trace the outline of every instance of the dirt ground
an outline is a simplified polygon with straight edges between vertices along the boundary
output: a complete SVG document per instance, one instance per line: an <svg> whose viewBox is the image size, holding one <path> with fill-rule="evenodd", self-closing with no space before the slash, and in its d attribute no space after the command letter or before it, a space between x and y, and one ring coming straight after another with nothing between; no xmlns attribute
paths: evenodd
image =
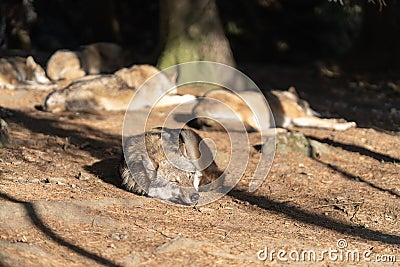
<svg viewBox="0 0 400 267"><path fill-rule="evenodd" d="M330 152L313 158L296 153L277 153L270 173L261 187L253 193L246 192L250 177L257 164L257 151L252 152L244 177L230 194L208 205L199 207L179 207L127 192L119 187L116 170L121 150L121 135L124 113L79 114L71 113L52 114L36 110L34 106L42 103L47 92L22 90L0 90L0 106L9 111L2 114L9 126L13 146L0 149L0 266L159 266L195 265L199 266L256 265L279 266L283 265L320 266L400 266L400 81L388 75L344 75L335 79L321 78L310 68L288 68L251 65L243 68L256 82L270 88L284 89L291 85L296 86L301 96L309 101L312 107L325 116L339 117L358 122L358 127L344 132L302 128L292 129L328 146ZM210 137L220 145L221 155L229 152L226 138L220 133L197 132L203 137ZM229 157L217 157L218 166L224 166ZM157 118L161 120L165 115L161 110Z"/></svg>

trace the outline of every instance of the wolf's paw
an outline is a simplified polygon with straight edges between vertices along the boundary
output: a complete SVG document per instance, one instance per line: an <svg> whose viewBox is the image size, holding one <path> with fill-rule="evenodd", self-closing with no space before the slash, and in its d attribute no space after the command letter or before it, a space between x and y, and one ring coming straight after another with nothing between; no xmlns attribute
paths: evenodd
<svg viewBox="0 0 400 267"><path fill-rule="evenodd" d="M335 124L334 129L337 130L342 131L347 130L351 128L353 128L357 126L355 122L343 122Z"/></svg>

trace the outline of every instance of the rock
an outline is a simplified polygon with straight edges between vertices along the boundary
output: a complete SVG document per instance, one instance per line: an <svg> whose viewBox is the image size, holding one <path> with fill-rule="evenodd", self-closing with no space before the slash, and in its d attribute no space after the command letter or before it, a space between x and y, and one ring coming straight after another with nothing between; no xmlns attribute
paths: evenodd
<svg viewBox="0 0 400 267"><path fill-rule="evenodd" d="M277 148L276 153L284 153L293 152L301 154L308 157L319 158L323 154L331 154L331 148L327 145L323 143L308 138L303 134L299 132L287 132L289 133L278 135L276 138Z"/></svg>
<svg viewBox="0 0 400 267"><path fill-rule="evenodd" d="M318 158L322 155L325 154L329 154L331 153L331 149L329 145L319 142L315 140L309 140L310 145L312 149L312 155L310 155L314 158Z"/></svg>
<svg viewBox="0 0 400 267"><path fill-rule="evenodd" d="M311 156L312 154L312 149L310 145L309 141L302 133L298 132L287 132L289 133L278 135L276 138L277 148L276 152L278 153L282 153L295 152L301 154L305 156Z"/></svg>
<svg viewBox="0 0 400 267"><path fill-rule="evenodd" d="M8 132L8 126L6 122L4 120L0 119L0 148L3 147L8 147L10 144L10 140Z"/></svg>

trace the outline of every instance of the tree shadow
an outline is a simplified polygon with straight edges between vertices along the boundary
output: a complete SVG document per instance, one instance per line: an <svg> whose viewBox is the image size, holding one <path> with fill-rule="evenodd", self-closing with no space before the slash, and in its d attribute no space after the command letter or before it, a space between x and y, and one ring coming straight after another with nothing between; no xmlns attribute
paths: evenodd
<svg viewBox="0 0 400 267"><path fill-rule="evenodd" d="M121 146L121 137L105 133L86 125L81 125L77 123L57 120L54 114L42 113L37 112L32 115L16 110L9 110L15 115L7 119L9 121L18 124L34 133L39 133L47 135L53 135L64 138L69 138L71 143L80 149L88 152L93 156L97 158L104 158L104 152L98 150ZM72 129L64 129L60 124L70 127ZM91 134L96 136L94 137L87 137ZM78 116L91 116L89 115L83 115L79 114Z"/></svg>
<svg viewBox="0 0 400 267"><path fill-rule="evenodd" d="M121 185L120 177L118 173L118 166L120 162L120 158L113 157L115 158L109 158L102 160L99 161L91 165L88 165L84 167L85 170L95 175L105 182L120 188L122 188Z"/></svg>
<svg viewBox="0 0 400 267"><path fill-rule="evenodd" d="M390 234L386 234L379 231L358 227L336 221L330 218L315 214L301 209L287 203L282 203L271 200L266 197L254 195L248 192L237 190L233 190L228 194L236 199L249 202L251 204L263 209L278 212L283 214L294 220L310 224L340 233L362 238L363 239L374 241L379 241L388 244L400 245L400 236Z"/></svg>
<svg viewBox="0 0 400 267"><path fill-rule="evenodd" d="M307 138L336 147L339 147L343 149L351 152L355 152L375 159L379 161L394 162L400 162L400 160L383 154L379 153L357 146L353 145L349 145L337 142L331 140L326 138L322 139L311 136L307 136ZM313 157L314 160L335 171L338 172L348 179L354 181L363 183L369 186L382 192L388 193L392 195L400 198L400 194L395 191L391 189L386 189L374 184L371 182L366 180L359 176L354 175L344 170L337 166L335 166L329 163L326 163L315 157Z"/></svg>
<svg viewBox="0 0 400 267"><path fill-rule="evenodd" d="M382 192L388 193L393 196L400 198L400 194L391 189L386 189L372 183L366 180L359 176L354 175L343 170L339 167L328 163L325 163L317 159L315 159L316 161L341 174L347 179L363 183L369 186Z"/></svg>
<svg viewBox="0 0 400 267"><path fill-rule="evenodd" d="M0 197L8 201L15 203L21 204L25 209L32 222L35 226L38 229L42 232L47 236L60 245L65 247L86 258L93 260L99 264L110 266L116 266L114 267L121 266L107 259L88 251L85 249L76 245L72 244L55 232L42 221L38 215L32 203L18 200L4 193L0 193Z"/></svg>
<svg viewBox="0 0 400 267"><path fill-rule="evenodd" d="M323 138L323 139L312 136L308 136L306 135L307 138L317 141L321 143L325 143L331 146L338 147L351 152L355 152L360 154L366 156L373 158L379 161L391 162L396 163L400 163L400 159L391 157L391 156L386 155L361 147L354 145L345 144L334 141L327 138Z"/></svg>

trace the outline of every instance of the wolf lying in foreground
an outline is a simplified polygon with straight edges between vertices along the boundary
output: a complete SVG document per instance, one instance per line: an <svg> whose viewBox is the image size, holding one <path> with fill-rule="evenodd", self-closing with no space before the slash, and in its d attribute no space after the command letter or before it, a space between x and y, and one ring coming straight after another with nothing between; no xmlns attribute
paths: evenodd
<svg viewBox="0 0 400 267"><path fill-rule="evenodd" d="M45 72L41 66L35 62L35 61L31 55L26 58L20 57L16 57L0 58L0 87L10 89L23 88L27 88L50 89L50 87L44 86L50 83L50 80L46 76Z"/></svg>
<svg viewBox="0 0 400 267"><path fill-rule="evenodd" d="M122 111L126 110L133 96L144 82L155 74L161 72L156 68L149 65L135 65L130 68L117 71L114 75L90 75L79 79L73 82L64 89L52 92L45 99L43 105L43 110L51 112L73 111L88 112L94 112L102 110L111 111ZM175 95L176 91L175 82L168 77L164 73L160 73L146 82L141 90L137 93L137 97L141 99L140 103L129 107L130 110L135 110L150 107L158 98L171 88L175 88L174 90L168 92L157 104L158 107L172 105L195 99L195 97L190 95Z"/></svg>
<svg viewBox="0 0 400 267"><path fill-rule="evenodd" d="M287 91L272 90L265 95L275 120L275 126L270 118L269 125L260 125L252 110L257 114L264 102L260 100L264 96L256 91L243 91L237 94L225 89L218 89L212 90L205 94L205 98L200 100L198 104L193 109L193 115L197 118L194 123L196 128L204 130L223 130L220 123L216 123L235 119L228 114L236 114L243 123L247 131L264 131L271 127L286 128L294 126L303 127L311 127L335 130L346 130L357 125L355 122L347 122L343 120L319 118L318 113L311 109L308 102L299 98L294 88L292 87ZM217 100L225 104L225 107L212 100ZM229 107L233 112L229 112ZM266 116L272 116L270 113Z"/></svg>
<svg viewBox="0 0 400 267"><path fill-rule="evenodd" d="M74 80L82 77L86 75L91 75L103 73L109 74L114 72L125 65L125 58L123 49L119 45L112 43L95 43L90 45L82 46L81 51L60 50L56 51L50 58L47 64L46 70L47 74L53 81L62 80Z"/></svg>
<svg viewBox="0 0 400 267"><path fill-rule="evenodd" d="M189 129L172 129L159 127L140 135L129 137L124 144L125 154L129 156L126 160L123 154L122 156L119 171L122 182L122 186L127 190L140 195L146 195L180 204L191 205L196 204L199 199L198 190L200 186L211 182L218 177L220 173L216 164L212 159L212 155L207 145L203 143L200 147L201 138L198 134ZM175 167L180 166L182 169Z"/></svg>

